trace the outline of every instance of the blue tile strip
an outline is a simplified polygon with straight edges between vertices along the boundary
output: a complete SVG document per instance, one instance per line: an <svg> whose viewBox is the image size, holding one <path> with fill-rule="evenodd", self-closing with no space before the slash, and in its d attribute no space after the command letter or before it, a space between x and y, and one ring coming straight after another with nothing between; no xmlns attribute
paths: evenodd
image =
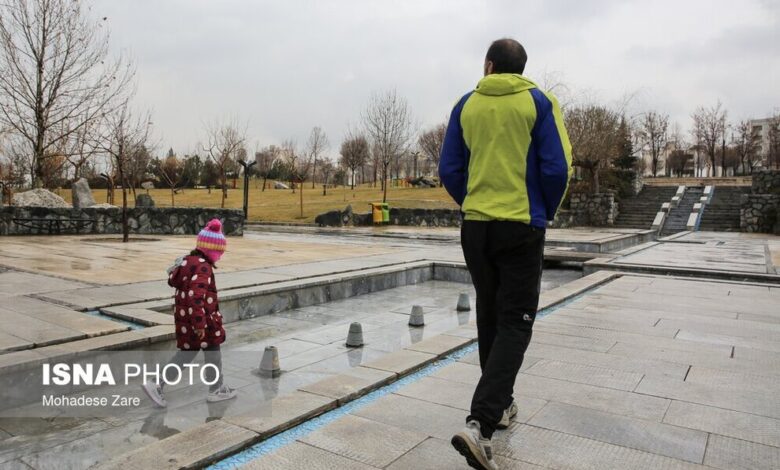
<svg viewBox="0 0 780 470"><path fill-rule="evenodd" d="M478 349L478 345L475 343L454 352L442 359L416 372L393 383L378 389L362 397L336 409L312 419L250 447L243 451L222 460L209 467L208 470L221 470L234 469L281 448L352 412L425 377L455 362ZM576 301L598 286L592 286L584 291L537 313L537 320L546 316Z"/></svg>
<svg viewBox="0 0 780 470"><path fill-rule="evenodd" d="M471 344L420 370L393 383L376 390L343 406L312 419L257 444L237 454L231 456L209 467L208 470L221 470L234 469L253 460L275 451L342 417L408 385L434 373L442 368L455 362L472 352L477 351L477 344Z"/></svg>

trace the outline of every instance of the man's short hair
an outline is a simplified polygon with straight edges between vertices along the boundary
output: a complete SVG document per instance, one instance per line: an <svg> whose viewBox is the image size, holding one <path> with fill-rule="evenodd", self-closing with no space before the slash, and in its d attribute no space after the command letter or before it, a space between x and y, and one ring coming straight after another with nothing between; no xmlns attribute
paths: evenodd
<svg viewBox="0 0 780 470"><path fill-rule="evenodd" d="M522 74L524 70L527 60L527 55L523 46L516 40L509 38L502 38L493 42L489 48L486 55L486 60L493 62L493 73L507 73Z"/></svg>

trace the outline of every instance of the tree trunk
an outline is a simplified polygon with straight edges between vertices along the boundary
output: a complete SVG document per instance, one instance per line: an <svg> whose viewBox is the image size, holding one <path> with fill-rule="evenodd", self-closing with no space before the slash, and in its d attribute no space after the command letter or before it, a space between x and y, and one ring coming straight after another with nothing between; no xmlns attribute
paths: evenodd
<svg viewBox="0 0 780 470"><path fill-rule="evenodd" d="M119 178L122 184L122 223L123 243L127 243L129 240L129 227L127 209L127 190L125 182L124 174L121 163L119 166Z"/></svg>
<svg viewBox="0 0 780 470"><path fill-rule="evenodd" d="M303 212L303 195L304 183L301 179L300 189L299 187L300 201L300 216L301 220L304 217Z"/></svg>
<svg viewBox="0 0 780 470"><path fill-rule="evenodd" d="M386 164L385 166L382 173L383 193L383 203L386 203L387 199L387 184L386 180L388 171L388 167Z"/></svg>
<svg viewBox="0 0 780 470"><path fill-rule="evenodd" d="M596 167L592 169L593 179L593 193L597 195L600 191L599 173L599 169L597 165Z"/></svg>
<svg viewBox="0 0 780 470"><path fill-rule="evenodd" d="M222 193L221 202L221 208L225 208L225 201L227 197L227 180L226 176L223 172L220 178L220 181Z"/></svg>
<svg viewBox="0 0 780 470"><path fill-rule="evenodd" d="M267 176L266 175L263 179L263 186L261 192L265 192L264 191L266 187L267 180Z"/></svg>
<svg viewBox="0 0 780 470"><path fill-rule="evenodd" d="M171 207L175 207L175 200L174 202L175 191L173 187L171 187Z"/></svg>

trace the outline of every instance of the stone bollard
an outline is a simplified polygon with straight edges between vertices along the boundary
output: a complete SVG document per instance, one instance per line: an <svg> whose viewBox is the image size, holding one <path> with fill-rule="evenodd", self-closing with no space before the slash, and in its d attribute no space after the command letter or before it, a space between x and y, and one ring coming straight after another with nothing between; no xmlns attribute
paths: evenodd
<svg viewBox="0 0 780 470"><path fill-rule="evenodd" d="M409 326L418 327L424 326L424 316L423 307L418 305L413 305L409 320Z"/></svg>
<svg viewBox="0 0 780 470"><path fill-rule="evenodd" d="M279 362L278 349L274 346L267 346L265 349L261 360L259 372L262 377L278 377L281 373Z"/></svg>
<svg viewBox="0 0 780 470"><path fill-rule="evenodd" d="M457 307L456 306L457 311L471 311L469 295L466 293L461 293L458 298Z"/></svg>
<svg viewBox="0 0 780 470"><path fill-rule="evenodd" d="M363 340L362 325L358 322L354 322L350 324L345 346L354 348L363 346L364 342Z"/></svg>

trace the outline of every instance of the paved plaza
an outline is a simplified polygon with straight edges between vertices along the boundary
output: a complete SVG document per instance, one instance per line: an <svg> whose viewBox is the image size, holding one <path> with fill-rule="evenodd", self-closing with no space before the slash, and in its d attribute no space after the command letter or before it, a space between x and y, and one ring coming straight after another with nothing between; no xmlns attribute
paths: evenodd
<svg viewBox="0 0 780 470"><path fill-rule="evenodd" d="M515 389L520 412L509 430L497 432L495 448L501 468L520 469L553 468L707 468L736 469L777 468L780 463L780 403L775 399L780 377L776 364L780 340L779 289L727 283L705 282L638 276L619 277L540 319ZM241 469L299 468L305 464L325 460L329 465L315 468L466 469L461 457L450 449L449 438L461 426L468 410L474 385L480 374L476 352L327 424L287 446L246 463ZM760 306L745 307L745 296L758 300ZM630 306L609 309L631 297ZM692 292L698 293L696 306L691 305ZM665 293L663 302L656 301L659 291Z"/></svg>
<svg viewBox="0 0 780 470"><path fill-rule="evenodd" d="M0 418L0 468L26 469L71 468L236 468L461 469L466 463L449 445L449 437L462 427L479 370L476 362L474 312L456 312L457 294L474 292L464 277L457 230L384 229L344 231L257 228L229 241L229 249L216 275L222 297L236 304L237 320L226 325L225 366L227 381L240 390L237 400L214 405L204 402L204 391L196 387L171 390L169 409L156 412L148 401L128 415L87 418ZM780 378L780 277L777 273L780 238L764 235L695 232L648 243L637 230L550 230L551 254L586 253L604 257L585 262L585 277L568 263L545 271L540 317L515 390L520 412L511 428L496 434L495 450L502 469L567 468L780 468L780 401L776 399ZM0 294L2 298L0 336L0 369L12 369L89 350L134 346L172 354L170 318L163 310L171 294L164 282L166 266L192 244L191 237L165 237L123 245L103 237L5 237L0 244ZM255 374L264 347L278 347L283 375L272 380ZM343 346L348 324L360 320L367 345L356 350ZM246 295L271 296L268 313L244 317ZM426 327L416 329L407 325L412 304L425 307ZM353 284L355 295L336 296L336 282ZM278 304L279 292L297 292L294 303Z"/></svg>

